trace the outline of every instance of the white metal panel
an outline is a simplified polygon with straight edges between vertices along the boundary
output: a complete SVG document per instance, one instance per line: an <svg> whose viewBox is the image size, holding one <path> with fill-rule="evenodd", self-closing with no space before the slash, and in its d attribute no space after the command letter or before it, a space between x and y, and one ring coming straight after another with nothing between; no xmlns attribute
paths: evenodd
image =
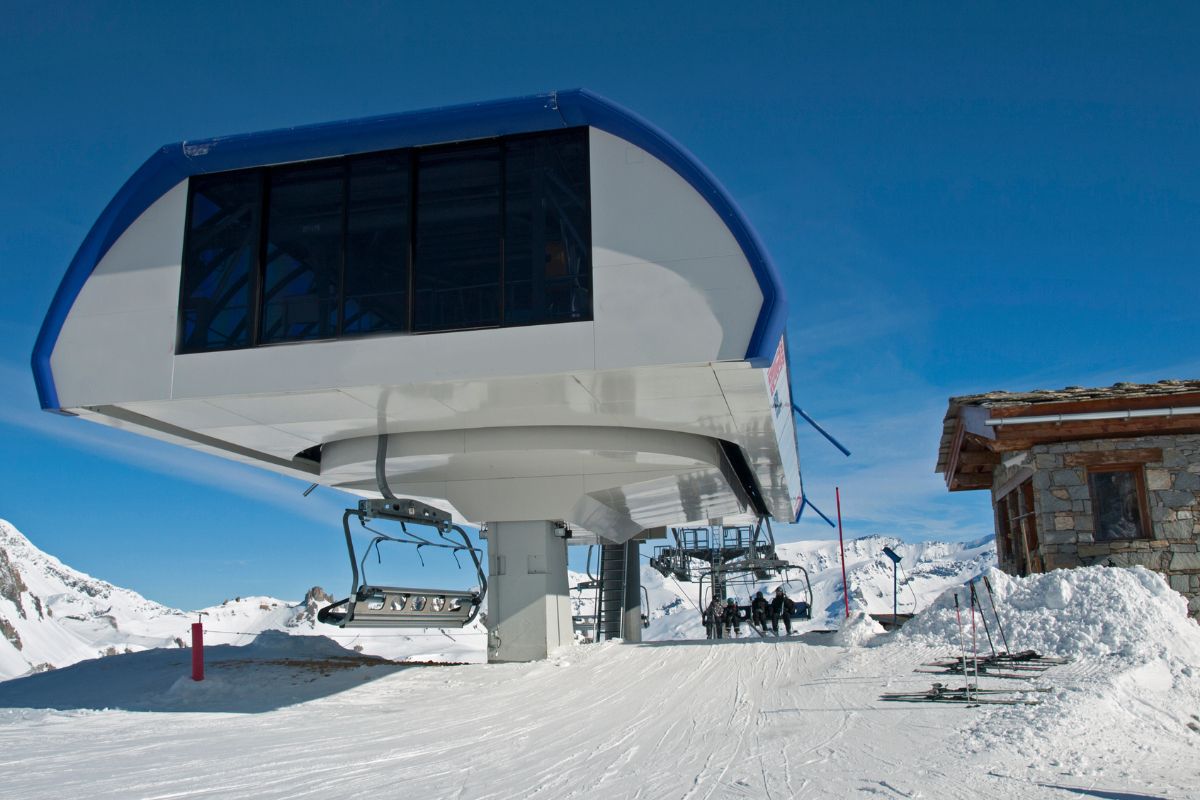
<svg viewBox="0 0 1200 800"><path fill-rule="evenodd" d="M64 408L121 402L131 397L155 399L168 396L171 376L171 353L161 340L151 335L142 335L143 331L174 330L175 315L173 311L150 310L84 317L72 317L61 333L51 362L61 403Z"/></svg>
<svg viewBox="0 0 1200 800"><path fill-rule="evenodd" d="M393 335L277 345L240 350L182 355L176 358L174 390L175 397L202 397L231 396L379 385L404 385L446 381L566 372L594 369L593 324L587 321L564 324L413 335Z"/></svg>
<svg viewBox="0 0 1200 800"><path fill-rule="evenodd" d="M374 416L375 409L348 394L336 390L315 392L243 397L217 398L210 400L209 404L253 421L271 425L282 423L367 418Z"/></svg>
<svg viewBox="0 0 1200 800"><path fill-rule="evenodd" d="M199 433L219 439L237 442L243 446L284 459L291 459L297 454L310 448L318 442L305 439L259 424L223 428L201 429Z"/></svg>
<svg viewBox="0 0 1200 800"><path fill-rule="evenodd" d="M600 402L624 402L634 399L640 400L661 399L672 400L691 397L722 396L722 390L712 367L708 364L662 369L612 370L582 373L575 376L579 384Z"/></svg>
<svg viewBox="0 0 1200 800"><path fill-rule="evenodd" d="M679 364L743 358L763 299L752 270L728 228L708 203L672 169L632 144L594 128L590 131L594 306L596 326L596 364L598 369L651 364Z"/></svg>
<svg viewBox="0 0 1200 800"><path fill-rule="evenodd" d="M155 400L170 397L187 191L184 181L159 198L117 239L82 288L65 321L51 357L51 368L61 405L66 408L132 400Z"/></svg>

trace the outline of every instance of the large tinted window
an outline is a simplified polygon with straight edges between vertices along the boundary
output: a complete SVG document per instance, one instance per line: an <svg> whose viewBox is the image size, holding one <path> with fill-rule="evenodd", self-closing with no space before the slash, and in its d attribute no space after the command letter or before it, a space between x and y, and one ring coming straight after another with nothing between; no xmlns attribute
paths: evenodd
<svg viewBox="0 0 1200 800"><path fill-rule="evenodd" d="M187 353L377 333L415 333L591 319L591 256L587 130L575 129L466 144L397 150L192 178L181 290L179 353Z"/></svg>
<svg viewBox="0 0 1200 800"><path fill-rule="evenodd" d="M343 208L344 166L340 164L274 170L270 173L260 335L261 343L333 337L337 333L338 307L343 239Z"/></svg>
<svg viewBox="0 0 1200 800"><path fill-rule="evenodd" d="M501 151L498 145L420 153L417 160L417 206L415 240L415 295L413 329L419 331L457 329L500 324L501 238Z"/></svg>
<svg viewBox="0 0 1200 800"><path fill-rule="evenodd" d="M189 219L181 289L179 351L184 353L244 347L250 344L251 327L249 323L253 293L252 278L256 264L261 175L255 172L198 177L192 180Z"/></svg>
<svg viewBox="0 0 1200 800"><path fill-rule="evenodd" d="M506 324L525 324L591 318L590 236L588 206L589 195L586 138L583 132L573 132L514 140L506 144L504 313Z"/></svg>
<svg viewBox="0 0 1200 800"><path fill-rule="evenodd" d="M344 280L343 323L342 332L347 334L408 331L409 273L410 159L407 150L383 156L350 160L348 178L348 223Z"/></svg>

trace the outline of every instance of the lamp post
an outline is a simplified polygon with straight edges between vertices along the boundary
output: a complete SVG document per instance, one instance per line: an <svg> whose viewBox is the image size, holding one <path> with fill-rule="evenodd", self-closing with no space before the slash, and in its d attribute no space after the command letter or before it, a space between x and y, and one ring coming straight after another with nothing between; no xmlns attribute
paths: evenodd
<svg viewBox="0 0 1200 800"><path fill-rule="evenodd" d="M893 562L893 624L897 624L898 586L897 572L898 564L903 558L895 552L889 547L885 546L883 549L884 554Z"/></svg>

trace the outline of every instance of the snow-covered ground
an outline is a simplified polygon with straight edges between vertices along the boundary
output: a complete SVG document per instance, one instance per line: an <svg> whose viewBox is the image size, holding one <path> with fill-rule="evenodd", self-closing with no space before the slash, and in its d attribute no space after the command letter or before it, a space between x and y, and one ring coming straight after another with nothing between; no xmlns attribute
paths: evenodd
<svg viewBox="0 0 1200 800"><path fill-rule="evenodd" d="M154 651L97 660L0 684L0 777L6 796L339 798L369 795L432 798L768 798L873 796L958 798L1195 797L1200 780L1200 631L1160 579L1148 571L1091 569L1070 580L1072 599L1056 612L1060 636L1015 605L1023 598L1053 597L1060 575L1007 582L994 573L1010 625L1021 646L1050 644L1078 659L1019 685L1050 688L1037 707L887 704L879 693L928 688L932 677L912 672L918 664L952 652L942 603L910 635L857 635L858 646L842 646L833 635L813 633L791 639L582 645L533 664L446 666L371 664L320 639L271 634L251 646L220 648L204 684L186 680L184 651ZM1144 626L1170 637L1145 648L1133 643ZM1119 598L1111 614L1086 606L1099 595Z"/></svg>
<svg viewBox="0 0 1200 800"><path fill-rule="evenodd" d="M1195 798L1200 784L1200 628L1160 577L1145 570L1095 568L1016 579L988 571L1011 645L1074 658L1025 682L983 678L984 687L1046 689L1027 693L1039 705L999 706L887 703L880 693L925 690L936 680L961 686L962 678L915 673L922 663L956 654L960 631L950 595L935 598L913 588L924 610L899 633L883 634L860 614L835 634L811 632L788 639L581 644L534 664L444 666L390 663L358 653L320 635L295 636L273 631L208 650L208 678L200 684L187 679L187 649L145 649L0 682L0 797L343 798L370 796L436 798L792 798L796 797ZM930 558L928 571L915 551L910 571L916 586L955 585L979 566L969 549L947 545L949 558ZM879 541L860 540L862 582L851 581L851 596L875 609L869 568ZM819 610L842 600L821 576L841 571L817 568L823 544L808 545ZM818 627L838 621L819 613ZM976 615L979 647L987 649Z"/></svg>
<svg viewBox="0 0 1200 800"><path fill-rule="evenodd" d="M165 607L133 592L75 570L39 549L6 521L0 520L0 680L108 655L182 646L190 642L190 623L203 619L207 644L245 645L262 632L276 630L295 635L325 636L350 649L395 660L440 661L480 663L486 660L486 633L480 623L464 631L363 629L343 631L316 622L316 609L333 599L315 586L300 603L269 597L235 597L220 605L191 612ZM867 537L847 542L846 551L852 608L880 612L891 611L892 576L890 563L882 556L882 547L890 545L903 555L907 580L900 587L900 611L907 612L927 604L948 586L960 584L995 563L992 540L967 544L930 542L915 544L877 537ZM643 566L642 579L649 598L650 628L644 633L646 641L703 638L697 584L681 584ZM813 622L800 628L836 628L843 613L840 564L837 541L811 541L780 545L780 554L806 569L811 577L815 609ZM572 591L576 614L592 613L593 591ZM755 589L773 590L775 583L729 587L745 604ZM797 579L786 586L798 600L807 595L803 583ZM587 576L572 572L573 585Z"/></svg>

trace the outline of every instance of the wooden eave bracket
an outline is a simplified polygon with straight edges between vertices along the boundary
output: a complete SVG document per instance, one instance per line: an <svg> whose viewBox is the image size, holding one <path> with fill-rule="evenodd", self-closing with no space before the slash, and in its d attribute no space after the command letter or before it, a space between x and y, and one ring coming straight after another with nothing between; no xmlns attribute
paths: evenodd
<svg viewBox="0 0 1200 800"><path fill-rule="evenodd" d="M990 416L986 408L975 406L960 407L950 446L944 477L949 491L973 490L990 488L994 466L999 463L999 454L990 451L996 436L995 431L983 422ZM982 468L977 471L966 473L961 470L970 467ZM967 445L985 448L982 450L965 450Z"/></svg>

